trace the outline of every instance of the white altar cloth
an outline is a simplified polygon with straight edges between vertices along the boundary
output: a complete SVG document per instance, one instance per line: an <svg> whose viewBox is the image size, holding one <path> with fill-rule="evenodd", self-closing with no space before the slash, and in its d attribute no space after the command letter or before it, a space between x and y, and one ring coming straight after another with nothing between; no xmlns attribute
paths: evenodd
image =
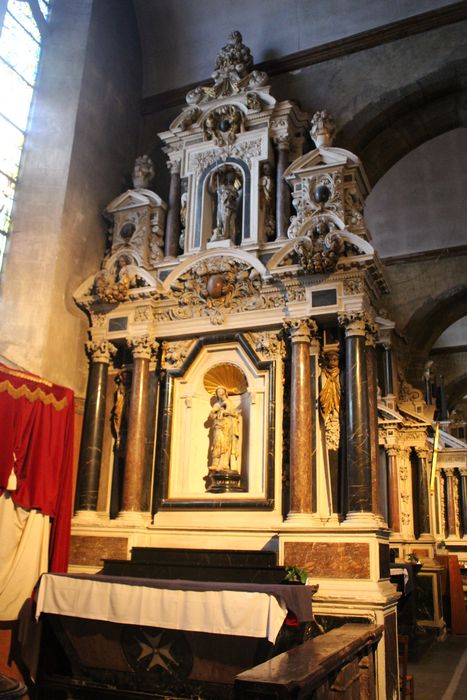
<svg viewBox="0 0 467 700"><path fill-rule="evenodd" d="M286 605L273 595L265 593L223 590L201 591L170 589L141 585L134 585L44 573L41 579L37 598L36 619L43 613L47 613L127 624L240 636L265 638L274 643L287 613Z"/></svg>

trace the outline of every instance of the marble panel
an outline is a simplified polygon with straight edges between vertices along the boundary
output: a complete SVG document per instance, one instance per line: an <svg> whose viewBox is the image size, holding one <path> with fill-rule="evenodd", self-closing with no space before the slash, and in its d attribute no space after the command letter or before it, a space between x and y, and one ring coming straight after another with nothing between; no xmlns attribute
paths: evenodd
<svg viewBox="0 0 467 700"><path fill-rule="evenodd" d="M397 630L397 619L396 612L386 616L384 622L385 659L386 679L386 698L398 698L398 687L399 683L397 657L398 657Z"/></svg>
<svg viewBox="0 0 467 700"><path fill-rule="evenodd" d="M114 559L127 559L128 541L126 537L98 537L90 536L72 535L70 546L70 564L74 565L95 566L101 566L103 559L111 558Z"/></svg>
<svg viewBox="0 0 467 700"><path fill-rule="evenodd" d="M307 570L311 577L365 579L370 578L370 558L369 545L365 543L335 542L286 542L284 546L284 564L298 566Z"/></svg>

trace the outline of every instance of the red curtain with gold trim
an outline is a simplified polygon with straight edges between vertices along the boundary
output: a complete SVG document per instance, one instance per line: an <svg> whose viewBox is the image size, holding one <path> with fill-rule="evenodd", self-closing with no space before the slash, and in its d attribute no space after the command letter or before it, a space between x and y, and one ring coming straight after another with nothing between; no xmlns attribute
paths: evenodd
<svg viewBox="0 0 467 700"><path fill-rule="evenodd" d="M18 488L10 493L16 506L31 509L37 509L52 518L50 549L50 571L55 572L67 571L68 561L72 504L72 474L74 395L71 390L48 382L30 374L15 370L0 364L0 494L6 489L12 468L16 476Z"/></svg>

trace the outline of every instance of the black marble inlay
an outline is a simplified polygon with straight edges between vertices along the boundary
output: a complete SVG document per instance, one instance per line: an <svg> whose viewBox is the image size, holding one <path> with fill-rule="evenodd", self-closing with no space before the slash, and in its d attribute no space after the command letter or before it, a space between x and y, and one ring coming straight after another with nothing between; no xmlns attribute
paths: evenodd
<svg viewBox="0 0 467 700"><path fill-rule="evenodd" d="M76 495L76 510L96 510L101 462L104 427L106 395L107 388L108 364L100 362L92 362L90 365L86 397L79 461L77 490Z"/></svg>
<svg viewBox="0 0 467 700"><path fill-rule="evenodd" d="M128 317L119 317L117 318L112 318L109 320L108 327L109 332L119 331L123 331L127 329L128 323Z"/></svg>
<svg viewBox="0 0 467 700"><path fill-rule="evenodd" d="M167 270L161 270L159 273L159 278L161 281L165 280L172 271L171 269Z"/></svg>
<svg viewBox="0 0 467 700"><path fill-rule="evenodd" d="M329 289L327 290L323 290L312 292L312 307L320 307L334 305L337 303L337 294L335 289Z"/></svg>
<svg viewBox="0 0 467 700"><path fill-rule="evenodd" d="M147 563L175 563L180 564L184 563L191 564L222 566L270 567L277 565L277 552L273 551L253 550L221 550L189 549L145 547L133 547L131 551L131 561Z"/></svg>
<svg viewBox="0 0 467 700"><path fill-rule="evenodd" d="M370 434L368 392L368 383L365 350L365 340L364 336L351 335L346 337L346 363L345 374L346 418L347 468L347 488L348 510L352 512L372 512Z"/></svg>
<svg viewBox="0 0 467 700"><path fill-rule="evenodd" d="M379 573L380 579L389 578L390 576L390 570L389 566L390 562L390 558L389 545L381 543L379 545Z"/></svg>

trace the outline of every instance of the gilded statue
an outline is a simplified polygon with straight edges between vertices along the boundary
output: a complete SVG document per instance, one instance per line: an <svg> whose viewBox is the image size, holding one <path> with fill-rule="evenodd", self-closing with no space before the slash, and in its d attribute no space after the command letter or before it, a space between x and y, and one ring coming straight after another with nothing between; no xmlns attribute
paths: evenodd
<svg viewBox="0 0 467 700"><path fill-rule="evenodd" d="M215 391L216 400L210 412L208 422L210 426L209 453L209 462L208 466L209 472L216 471L238 471L237 463L238 459L239 433L239 413L235 408L229 397L227 389L222 386L218 386Z"/></svg>
<svg viewBox="0 0 467 700"><path fill-rule="evenodd" d="M216 226L211 237L210 241L229 240L235 240L237 229L237 208L240 195L241 185L241 179L236 171L233 168L227 167L216 170L211 177L210 192L216 196Z"/></svg>
<svg viewBox="0 0 467 700"><path fill-rule="evenodd" d="M322 386L319 397L320 408L324 423L326 438L326 444L329 450L338 450L340 437L340 411L341 393L339 359L339 355L336 350L332 350L325 353L323 365L321 373Z"/></svg>

